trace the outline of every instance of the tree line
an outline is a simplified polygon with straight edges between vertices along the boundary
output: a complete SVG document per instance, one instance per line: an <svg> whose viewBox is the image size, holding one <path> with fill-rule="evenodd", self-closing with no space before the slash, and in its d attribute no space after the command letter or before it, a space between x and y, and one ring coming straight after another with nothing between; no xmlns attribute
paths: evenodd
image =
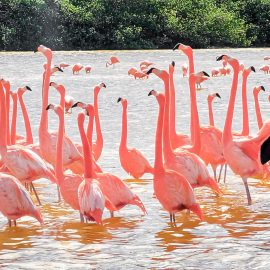
<svg viewBox="0 0 270 270"><path fill-rule="evenodd" d="M55 50L83 50L106 49L156 49L171 48L175 43L180 42L188 44L195 48L230 47L270 46L270 0L129 0L0 0L0 50L32 50L40 44L45 45Z"/></svg>

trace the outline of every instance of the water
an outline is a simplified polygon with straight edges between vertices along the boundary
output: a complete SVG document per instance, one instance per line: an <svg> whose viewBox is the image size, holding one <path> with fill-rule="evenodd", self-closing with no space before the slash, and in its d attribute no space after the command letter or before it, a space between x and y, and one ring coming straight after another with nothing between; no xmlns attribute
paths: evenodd
<svg viewBox="0 0 270 270"><path fill-rule="evenodd" d="M166 268L195 269L269 269L270 230L270 184L251 179L249 183L253 201L252 206L247 206L245 191L240 178L235 176L229 170L227 184L221 186L225 196L217 197L207 188L196 189L197 196L206 217L204 222L200 222L196 216L183 213L177 215L178 228L171 227L168 215L153 196L153 188L151 175L145 175L142 180L131 179L121 168L118 155L118 148L120 139L122 106L116 102L119 96L128 99L128 144L141 150L153 165L154 158L154 142L158 107L155 98L146 96L151 89L164 90L161 81L153 75L147 80L135 80L127 75L128 69L133 66L139 68L139 62L146 59L152 61L160 68L166 68L173 59L176 63L175 78L177 105L177 130L189 133L189 95L187 79L181 77L181 65L188 60L178 51L117 51L77 52L58 52L54 54L54 63L66 62L71 64L80 63L93 66L91 74L86 75L83 71L77 76L73 76L70 68L52 77L52 81L66 85L67 93L79 101L93 102L93 85L103 82L107 85L107 89L102 89L99 96L99 110L104 138L104 148L99 163L103 170L115 174L124 179L133 191L139 195L146 207L149 215L143 216L135 206L128 206L118 212L114 218L110 218L108 212L104 212L104 226L80 223L78 214L62 202L58 204L55 186L44 179L35 182L43 204L41 208L45 222L43 228L32 218L24 217L18 221L18 227L9 228L4 217L0 215L0 269L7 269L73 269L124 269L128 267L132 269L162 269ZM0 53L0 76L10 80L14 91L20 86L29 85L34 91L25 94L24 99L30 115L35 141L39 141L37 135L41 109L41 97L42 65L45 61L42 54L26 53ZM206 97L209 93L218 92L223 99L214 102L215 121L217 126L223 127L229 95L232 76L212 78L203 83L203 90L197 92L198 104L201 124L208 124L208 118ZM268 49L244 49L232 50L195 50L195 69L211 73L212 68L221 65L214 60L221 54L228 54L237 58L248 66L253 65L257 69L264 64L263 57L270 54ZM270 116L270 105L268 101L269 87L269 75L258 72L248 77L248 98L251 128L251 134L258 132L254 110L252 90L255 85L264 85L267 92L261 92L259 96L264 121ZM77 110L74 109L73 114L66 117L67 134L76 142L80 142L76 120ZM239 90L234 121L234 130L240 130L242 123L240 95ZM121 63L112 68L105 68L105 62L113 55L119 57ZM58 120L53 112L50 112L49 126L53 130L57 128ZM51 87L49 103L59 103L59 94ZM18 134L24 134L21 117L19 115Z"/></svg>

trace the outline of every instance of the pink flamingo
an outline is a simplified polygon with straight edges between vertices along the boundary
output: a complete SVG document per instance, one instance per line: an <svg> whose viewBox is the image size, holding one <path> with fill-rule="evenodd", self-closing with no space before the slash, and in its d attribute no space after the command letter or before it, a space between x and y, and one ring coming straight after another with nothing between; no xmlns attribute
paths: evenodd
<svg viewBox="0 0 270 270"><path fill-rule="evenodd" d="M165 120L163 122L164 116L164 107L165 99L163 94L159 94L153 90L147 95L154 95L158 102L159 106L159 110L156 133L155 154L154 177L154 191L157 198L164 209L169 213L170 217L170 221L176 226L175 219L175 214L185 209L189 209L193 212L202 220L204 219L200 206L197 202L192 188L190 184L184 176L180 174L175 171L164 168L162 154L162 134L164 129L163 124Z"/></svg>
<svg viewBox="0 0 270 270"><path fill-rule="evenodd" d="M87 65L86 67L85 65L85 70L86 74L91 72L92 68L91 66Z"/></svg>
<svg viewBox="0 0 270 270"><path fill-rule="evenodd" d="M127 145L127 106L128 104L126 99L120 97L117 102L121 102L123 110L122 117L122 129L121 140L119 148L119 153L120 161L121 165L125 171L133 177L137 179L140 179L145 173L149 173L153 174L154 170L147 160L140 151L135 148L129 148Z"/></svg>
<svg viewBox="0 0 270 270"><path fill-rule="evenodd" d="M16 139L18 138L16 133L17 121L17 93L15 92L10 91L10 94L12 98L13 102L12 120L11 125L11 130L10 134L11 138L11 143L12 145L16 143ZM20 136L20 139L22 139L25 137Z"/></svg>
<svg viewBox="0 0 270 270"><path fill-rule="evenodd" d="M72 107L74 104L74 99L73 97L69 95L65 95L65 103L64 107L65 109L65 113L68 114L72 112Z"/></svg>
<svg viewBox="0 0 270 270"><path fill-rule="evenodd" d="M72 68L73 75L78 74L79 74L80 70L84 69L83 68L83 65L79 63L75 64L74 64Z"/></svg>
<svg viewBox="0 0 270 270"><path fill-rule="evenodd" d="M6 108L7 112L6 117L7 124L6 128L7 136L7 145L11 145L10 127L9 125L10 121L9 119L10 107L10 92L11 86L9 81L7 80L1 79L4 89L5 87L6 99Z"/></svg>
<svg viewBox="0 0 270 270"><path fill-rule="evenodd" d="M182 66L182 71L183 77L187 77L188 71L188 64L186 63L185 62Z"/></svg>
<svg viewBox="0 0 270 270"><path fill-rule="evenodd" d="M15 227L16 225L16 220L24 216L30 216L38 220L43 225L43 220L40 211L34 204L30 196L24 186L13 176L8 174L0 173L0 202L1 200L0 208L0 212L8 219L9 227L11 227L13 219Z"/></svg>
<svg viewBox="0 0 270 270"><path fill-rule="evenodd" d="M115 64L119 63L120 62L118 58L114 56L113 56L109 58L111 59L110 60L106 62L106 67L110 66L108 65L113 65L114 68Z"/></svg>
<svg viewBox="0 0 270 270"><path fill-rule="evenodd" d="M94 174L92 166L92 160L91 156L92 150L92 136L94 113L94 108L91 106L89 106L88 113L89 113L90 131L90 137L87 138L83 127L84 123L85 116L83 112L78 114L78 125L82 142L83 147L84 161L84 179L81 183L78 188L78 197L80 208L80 212L83 216L89 220L95 221L99 224L102 224L102 216L105 205L105 199L101 190L100 190L98 181L94 178Z"/></svg>
<svg viewBox="0 0 270 270"><path fill-rule="evenodd" d="M59 64L59 67L64 69L65 68L69 67L70 65L68 63L62 62Z"/></svg>
<svg viewBox="0 0 270 270"><path fill-rule="evenodd" d="M194 75L199 75L197 76L196 76L196 80L195 82L197 87L195 88L200 89L201 87L201 83L210 78L209 74L204 71L202 71Z"/></svg>
<svg viewBox="0 0 270 270"><path fill-rule="evenodd" d="M214 68L213 70L212 68L211 75L212 77L216 77L219 76L220 72L219 68Z"/></svg>
<svg viewBox="0 0 270 270"><path fill-rule="evenodd" d="M264 72L264 74L266 74L270 73L270 66L268 65L264 65L260 67L259 70Z"/></svg>
<svg viewBox="0 0 270 270"><path fill-rule="evenodd" d="M230 57L226 55L222 55L216 59L218 60L226 59L232 67L234 71L230 97L226 118L224 127L223 136L224 155L227 162L233 171L235 173L241 176L245 187L247 196L248 204L250 205L252 201L247 181L247 177L255 177L262 171L261 164L266 163L268 158L267 153L265 153L265 147L263 146L264 142L268 142L268 135L266 135L269 130L269 123L262 128L256 137L251 139L247 138L239 140L234 139L232 133L232 122L237 89L239 69L239 63L237 59ZM261 156L261 163L259 160L259 156Z"/></svg>
<svg viewBox="0 0 270 270"><path fill-rule="evenodd" d="M265 88L262 86L255 86L253 90L253 93L255 105L256 116L257 120L258 128L261 129L263 125L263 122L261 113L260 106L258 98L259 92L262 91L260 90L265 91Z"/></svg>
<svg viewBox="0 0 270 270"><path fill-rule="evenodd" d="M197 187L206 186L211 188L217 193L222 194L222 192L219 188L215 180L211 178L203 161L195 154L200 148L200 129L199 122L194 126L195 138L194 144L191 148L187 149L183 147L178 149L177 151L173 151L170 140L170 133L169 126L170 118L169 113L170 99L169 76L168 72L154 68L151 68L147 73L154 73L158 77L164 82L165 90L165 98L166 96L165 108L163 142L163 147L165 164L165 168L174 170L179 173L183 175L189 182L193 187ZM190 91L192 99L192 108L191 108L193 115L198 117L198 112L196 112L196 92L195 85L196 77L193 73L189 78L190 82Z"/></svg>
<svg viewBox="0 0 270 270"><path fill-rule="evenodd" d="M137 72L139 71L135 68L133 67L129 69L128 72L129 77L130 75L134 76L136 72Z"/></svg>
<svg viewBox="0 0 270 270"><path fill-rule="evenodd" d="M208 105L209 125L211 126L215 126L214 118L213 114L212 103L215 98L216 97L221 98L221 95L220 97L219 93L216 93L208 95L207 102L208 100Z"/></svg>
<svg viewBox="0 0 270 270"><path fill-rule="evenodd" d="M175 93L174 78L173 78L175 67L175 62L173 61L169 66L170 89L170 130L171 144L173 149L175 149L184 145L192 144L191 143L190 138L188 135L181 133L176 133L176 129L175 118L176 118L175 114Z"/></svg>

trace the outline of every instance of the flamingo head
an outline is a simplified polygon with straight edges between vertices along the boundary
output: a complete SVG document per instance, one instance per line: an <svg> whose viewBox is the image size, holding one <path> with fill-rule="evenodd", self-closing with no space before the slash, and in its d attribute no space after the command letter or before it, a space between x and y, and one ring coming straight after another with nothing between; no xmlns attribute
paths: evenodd
<svg viewBox="0 0 270 270"><path fill-rule="evenodd" d="M32 90L29 86L26 86L18 88L17 93L19 94L17 95L22 95L27 91L32 91Z"/></svg>
<svg viewBox="0 0 270 270"><path fill-rule="evenodd" d="M63 109L61 105L49 104L46 108L46 110L50 110L51 109L58 115L60 115L64 113Z"/></svg>
<svg viewBox="0 0 270 270"><path fill-rule="evenodd" d="M171 75L174 71L175 66L175 62L173 60L169 65L169 72Z"/></svg>
<svg viewBox="0 0 270 270"><path fill-rule="evenodd" d="M220 97L219 93L211 93L213 94L209 94L207 98L208 102L212 102L213 101L215 97L217 97L221 99L221 95Z"/></svg>
<svg viewBox="0 0 270 270"><path fill-rule="evenodd" d="M85 109L87 105L86 103L82 102L77 102L73 104L71 108L79 107L80 108Z"/></svg>
<svg viewBox="0 0 270 270"><path fill-rule="evenodd" d="M58 84L54 82L50 82L50 84L49 85L53 87L57 90L60 95L65 95L65 87L62 85L58 85Z"/></svg>
<svg viewBox="0 0 270 270"><path fill-rule="evenodd" d="M121 102L123 107L127 107L127 100L123 98L119 97L117 101L118 103Z"/></svg>
<svg viewBox="0 0 270 270"><path fill-rule="evenodd" d="M6 80L2 78L1 81L3 85L6 90L6 91L10 91L11 86L10 85L10 81Z"/></svg>
<svg viewBox="0 0 270 270"><path fill-rule="evenodd" d="M152 73L154 74L161 79L164 80L169 78L169 75L167 71L166 70L162 70L155 68L150 68L146 73L146 75L148 75Z"/></svg>
<svg viewBox="0 0 270 270"><path fill-rule="evenodd" d="M85 109L84 107L85 111L85 114L90 117L94 117L94 106L90 104L86 104Z"/></svg>
<svg viewBox="0 0 270 270"><path fill-rule="evenodd" d="M255 66L250 66L249 68L245 68L242 70L243 74L243 76L247 76L252 72L256 72L255 68L253 67ZM240 68L241 70L241 66L240 64Z"/></svg>
<svg viewBox="0 0 270 270"><path fill-rule="evenodd" d="M50 59L51 61L52 57L52 53L51 49L46 47L46 46L41 45L33 52L41 52L48 60Z"/></svg>
<svg viewBox="0 0 270 270"><path fill-rule="evenodd" d="M220 55L222 56L218 56L216 59L216 61L222 61L220 60L226 61L234 68L239 69L239 63L237 59L235 58L233 58L227 55Z"/></svg>
<svg viewBox="0 0 270 270"><path fill-rule="evenodd" d="M182 44L183 43L178 43L174 46L173 50L177 50L175 49L181 50L184 54L188 55L188 54L192 53L192 48L190 46Z"/></svg>
<svg viewBox="0 0 270 270"><path fill-rule="evenodd" d="M260 85L261 86L255 86L253 89L253 93L254 95L258 95L261 90L264 91L265 91L265 90L264 86Z"/></svg>
<svg viewBox="0 0 270 270"><path fill-rule="evenodd" d="M97 95L101 89L101 88L105 87L103 88L106 88L105 82L104 84L103 82L99 84L94 86L94 93Z"/></svg>
<svg viewBox="0 0 270 270"><path fill-rule="evenodd" d="M63 68L62 70L59 66L54 66L51 70L51 74L58 72L63 72Z"/></svg>

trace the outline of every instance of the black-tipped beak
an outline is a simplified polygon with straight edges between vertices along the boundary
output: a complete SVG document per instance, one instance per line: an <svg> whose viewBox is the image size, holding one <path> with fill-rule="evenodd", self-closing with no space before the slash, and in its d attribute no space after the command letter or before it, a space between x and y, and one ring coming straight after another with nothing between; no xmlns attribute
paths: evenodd
<svg viewBox="0 0 270 270"><path fill-rule="evenodd" d="M173 47L173 51L177 49L179 47L180 43L178 43Z"/></svg>
<svg viewBox="0 0 270 270"><path fill-rule="evenodd" d="M26 86L26 89L30 91L32 91L32 89L28 86Z"/></svg>
<svg viewBox="0 0 270 270"><path fill-rule="evenodd" d="M216 93L216 97L220 98L221 100L221 95L220 97L219 93Z"/></svg>
<svg viewBox="0 0 270 270"><path fill-rule="evenodd" d="M80 102L75 102L77 103L73 104L71 108L77 107Z"/></svg>
<svg viewBox="0 0 270 270"><path fill-rule="evenodd" d="M103 87L106 88L105 82L104 84L103 82Z"/></svg>
<svg viewBox="0 0 270 270"><path fill-rule="evenodd" d="M151 68L145 73L148 75L152 73L155 68Z"/></svg>
<svg viewBox="0 0 270 270"><path fill-rule="evenodd" d="M49 104L46 108L46 110L49 110L52 104Z"/></svg>
<svg viewBox="0 0 270 270"><path fill-rule="evenodd" d="M203 74L208 77L210 77L210 75L204 71L203 70Z"/></svg>
<svg viewBox="0 0 270 270"><path fill-rule="evenodd" d="M225 55L220 55L222 56L216 57L216 61L218 61L222 60Z"/></svg>
<svg viewBox="0 0 270 270"><path fill-rule="evenodd" d="M88 117L89 115L89 113L87 109L85 110L86 112L85 113Z"/></svg>
<svg viewBox="0 0 270 270"><path fill-rule="evenodd" d="M173 60L171 64L174 68L175 66L175 62Z"/></svg>
<svg viewBox="0 0 270 270"><path fill-rule="evenodd" d="M152 89L148 94L148 96L151 96L153 91Z"/></svg>
<svg viewBox="0 0 270 270"><path fill-rule="evenodd" d="M265 90L264 86L261 86L261 90L265 91Z"/></svg>
<svg viewBox="0 0 270 270"><path fill-rule="evenodd" d="M256 72L256 71L254 67L255 66L251 66L251 70L254 72Z"/></svg>
<svg viewBox="0 0 270 270"><path fill-rule="evenodd" d="M122 99L120 96L117 101L118 104Z"/></svg>
<svg viewBox="0 0 270 270"><path fill-rule="evenodd" d="M58 71L63 72L63 70L59 67L57 67Z"/></svg>
<svg viewBox="0 0 270 270"><path fill-rule="evenodd" d="M53 86L51 85L55 82L51 82L50 81L49 86Z"/></svg>

